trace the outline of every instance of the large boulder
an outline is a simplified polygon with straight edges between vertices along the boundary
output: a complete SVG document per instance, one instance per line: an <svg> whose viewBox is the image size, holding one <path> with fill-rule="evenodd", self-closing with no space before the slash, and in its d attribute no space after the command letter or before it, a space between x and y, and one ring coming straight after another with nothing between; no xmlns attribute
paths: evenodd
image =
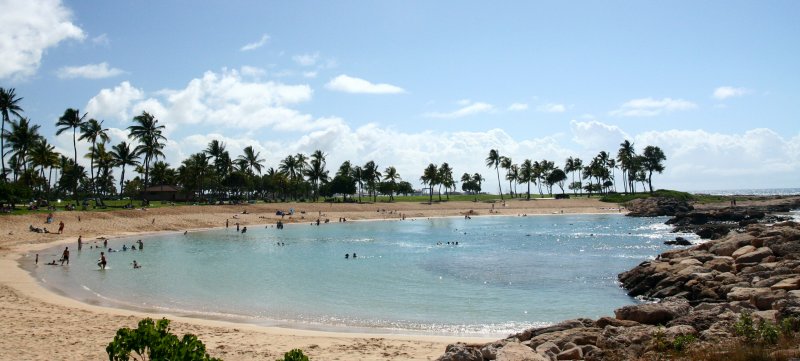
<svg viewBox="0 0 800 361"><path fill-rule="evenodd" d="M633 321L644 324L654 325L665 324L674 319L688 314L691 309L691 307L685 299L671 299L656 303L650 303L626 306L614 311L617 319Z"/></svg>
<svg viewBox="0 0 800 361"><path fill-rule="evenodd" d="M446 348L445 354L436 359L436 361L483 361L483 357L479 348L472 345L468 345L463 343L449 344Z"/></svg>
<svg viewBox="0 0 800 361"><path fill-rule="evenodd" d="M736 261L736 263L757 263L773 255L772 250L768 247L762 247L736 257L734 252L734 258Z"/></svg>
<svg viewBox="0 0 800 361"><path fill-rule="evenodd" d="M549 359L537 353L530 348L519 343L511 342L497 351L496 358L497 361L549 361Z"/></svg>

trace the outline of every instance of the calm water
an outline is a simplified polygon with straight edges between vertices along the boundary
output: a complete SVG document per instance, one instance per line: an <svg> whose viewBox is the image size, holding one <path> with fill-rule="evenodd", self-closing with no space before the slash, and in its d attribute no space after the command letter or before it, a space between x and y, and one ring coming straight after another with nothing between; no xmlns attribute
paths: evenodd
<svg viewBox="0 0 800 361"><path fill-rule="evenodd" d="M632 218L615 215L561 215L555 216L451 218L338 223L319 226L291 225L282 230L251 226L246 234L237 234L233 228L194 233L163 235L144 239L144 250L108 253L109 270L98 270L99 248L78 250L71 244L72 262L68 268L41 264L59 256L63 247L42 252L40 265L30 271L50 289L86 302L128 308L163 311L175 314L229 319L260 324L303 328L413 333L476 335L503 335L529 327L577 317L596 317L613 314L613 309L634 302L616 283L616 275L669 248L662 241L675 238L662 218ZM110 240L110 248L120 249L124 243L130 246L135 239ZM356 252L359 258L346 260L344 254ZM142 265L142 269L131 269L133 259Z"/></svg>
<svg viewBox="0 0 800 361"><path fill-rule="evenodd" d="M721 195L725 196L742 195L771 196L782 195L800 195L800 188L764 188L760 189L740 189L718 190L709 190L695 191L691 193L700 194Z"/></svg>

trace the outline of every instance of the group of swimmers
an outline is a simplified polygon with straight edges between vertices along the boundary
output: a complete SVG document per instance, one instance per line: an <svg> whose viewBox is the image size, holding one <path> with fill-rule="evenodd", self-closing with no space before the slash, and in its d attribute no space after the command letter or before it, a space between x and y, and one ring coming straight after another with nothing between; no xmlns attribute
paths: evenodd
<svg viewBox="0 0 800 361"><path fill-rule="evenodd" d="M58 265L58 261L62 266L66 263L68 266L69 264L70 253L68 245L62 252L62 257L57 261L56 259L44 264L47 265ZM143 250L143 242L140 238L128 248L127 245L123 245L121 251L126 251L129 249L133 251L137 249L136 244L139 250ZM107 261L105 256L105 252L101 251L99 260L97 264L101 269L105 269L107 265ZM78 249L81 250L83 242L82 241L82 236L79 236L78 241ZM134 260L133 263L133 268L137 269L142 267ZM106 249L108 240L103 238L103 249ZM38 252L35 256L35 264L38 264L39 258ZM118 251L111 248L107 248L108 253L116 252ZM89 248L100 248L99 244L96 247L93 245Z"/></svg>
<svg viewBox="0 0 800 361"><path fill-rule="evenodd" d="M354 259L357 258L357 254L354 252L352 255L353 260ZM350 257L349 253L345 255L345 259L349 259Z"/></svg>
<svg viewBox="0 0 800 361"><path fill-rule="evenodd" d="M452 241L454 242L448 241L447 240L446 245L459 245L459 242L457 241ZM437 246L445 245L445 243L441 242L437 242Z"/></svg>

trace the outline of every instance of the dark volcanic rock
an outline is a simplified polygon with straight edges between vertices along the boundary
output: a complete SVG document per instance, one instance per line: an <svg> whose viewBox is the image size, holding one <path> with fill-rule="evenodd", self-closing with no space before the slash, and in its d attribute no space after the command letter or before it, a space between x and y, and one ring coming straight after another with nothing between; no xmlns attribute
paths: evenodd
<svg viewBox="0 0 800 361"><path fill-rule="evenodd" d="M672 241L665 241L664 244L667 245L671 245L688 246L692 244L691 242L682 237L676 237L676 239Z"/></svg>
<svg viewBox="0 0 800 361"><path fill-rule="evenodd" d="M684 201L680 201L672 198L658 197L649 197L651 198L640 199L636 199L625 204L625 206L629 211L628 216L637 217L673 216L680 213L685 213L693 210L693 206Z"/></svg>

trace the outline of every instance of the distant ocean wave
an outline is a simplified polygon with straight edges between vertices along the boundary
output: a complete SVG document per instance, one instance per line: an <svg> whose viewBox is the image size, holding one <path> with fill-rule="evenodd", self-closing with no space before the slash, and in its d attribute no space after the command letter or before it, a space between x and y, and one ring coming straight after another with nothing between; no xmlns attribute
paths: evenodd
<svg viewBox="0 0 800 361"><path fill-rule="evenodd" d="M699 194L720 195L724 196L745 195L767 196L782 195L800 195L800 188L766 188L762 189L743 189L721 190L709 190L693 191L690 193Z"/></svg>

